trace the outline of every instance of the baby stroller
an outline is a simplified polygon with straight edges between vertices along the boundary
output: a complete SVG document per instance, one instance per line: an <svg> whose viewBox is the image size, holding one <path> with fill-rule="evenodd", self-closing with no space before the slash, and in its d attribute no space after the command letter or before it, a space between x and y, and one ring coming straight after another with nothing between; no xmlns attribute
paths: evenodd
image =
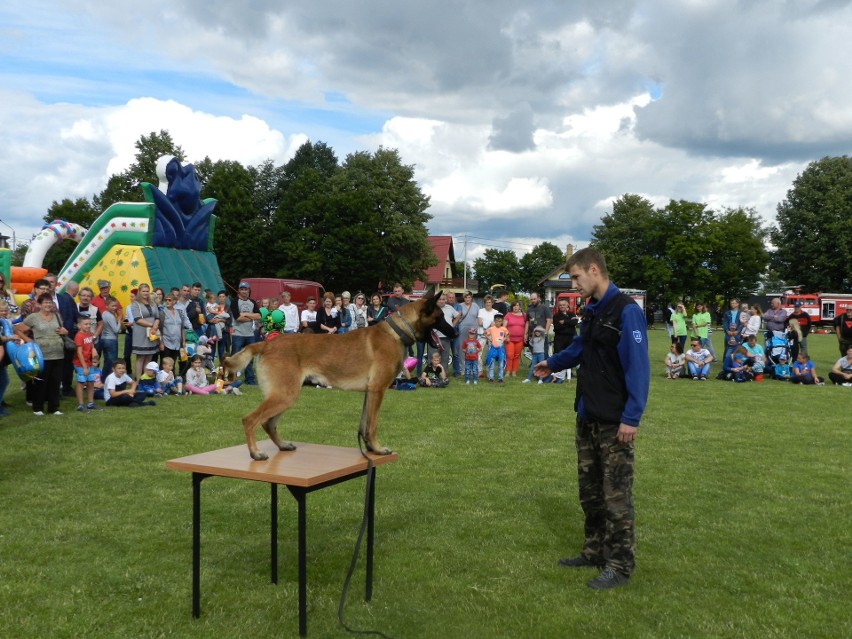
<svg viewBox="0 0 852 639"><path fill-rule="evenodd" d="M787 338L787 334L783 331L771 331L767 332L765 346L765 354L766 360L765 373L771 377L775 372L775 368L780 362L782 354L788 362L791 360L791 348Z"/></svg>

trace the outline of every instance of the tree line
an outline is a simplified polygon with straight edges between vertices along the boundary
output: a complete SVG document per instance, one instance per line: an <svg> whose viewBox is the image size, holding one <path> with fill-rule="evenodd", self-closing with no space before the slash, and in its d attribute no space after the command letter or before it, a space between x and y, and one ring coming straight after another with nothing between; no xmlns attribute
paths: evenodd
<svg viewBox="0 0 852 639"><path fill-rule="evenodd" d="M257 166L244 166L237 161L201 159L195 165L203 185L202 197L218 199L214 248L224 280L232 285L241 278L265 276L315 280L332 290L347 288L368 291L400 281L407 289L436 261L428 243L429 199L415 182L413 167L403 164L396 149L349 153L342 163L326 143L305 142L290 161L277 167L271 159ZM754 209L739 207L714 211L702 203L678 200L659 208L635 193L621 196L592 232L589 244L606 254L612 279L623 287L647 289L649 300L660 303L677 299L713 300L747 296L755 291L778 292L782 287L801 286L803 291L852 291L852 161L846 156L814 160L797 178L778 207L775 226L765 226ZM163 129L137 140L135 162L126 170L110 177L104 190L90 199L54 201L44 217L45 223L59 218L87 227L115 201L142 201L141 180L156 184L156 160L163 155L173 155L185 163L185 153ZM511 291L539 291L538 281L565 261L562 250L546 241L519 259L514 251L488 248L472 265L481 292L501 283ZM57 273L73 249L68 242L48 252L44 267ZM455 264L459 274L465 265Z"/></svg>

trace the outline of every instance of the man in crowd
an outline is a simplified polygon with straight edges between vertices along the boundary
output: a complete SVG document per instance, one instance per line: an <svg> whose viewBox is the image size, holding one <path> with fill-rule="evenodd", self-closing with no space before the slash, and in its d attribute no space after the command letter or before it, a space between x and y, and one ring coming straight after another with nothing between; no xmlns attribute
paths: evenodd
<svg viewBox="0 0 852 639"><path fill-rule="evenodd" d="M401 307L410 302L404 295L404 290L400 282L393 285L393 295L388 298L386 303L389 315L393 313Z"/></svg>
<svg viewBox="0 0 852 639"><path fill-rule="evenodd" d="M460 353L460 346L463 338L458 330L456 336L451 340L450 344L452 352L453 377L459 377L462 372L461 364L463 360ZM460 316L461 306L457 301L455 292L450 291L446 294L447 298L447 305L457 311L457 321Z"/></svg>
<svg viewBox="0 0 852 639"><path fill-rule="evenodd" d="M740 319L739 301L734 297L730 302L730 309L723 314L722 324L725 341L725 346L724 357L726 357L734 351L740 343L740 338L742 327Z"/></svg>
<svg viewBox="0 0 852 639"><path fill-rule="evenodd" d="M588 582L590 588L602 590L626 584L635 568L635 539L632 488L634 472L634 443L647 400L650 378L645 317L641 308L610 281L604 256L589 247L575 252L567 261L567 269L575 289L589 300L584 310L581 334L570 347L537 364L533 372L540 378L547 378L554 372L580 365L575 403L579 498L585 517L585 541L580 555L559 560L560 565L572 568L593 567L601 569L600 575Z"/></svg>
<svg viewBox="0 0 852 639"><path fill-rule="evenodd" d="M769 309L764 314L763 318L766 324L768 336L777 331L786 332L786 328L788 316L786 311L781 306L781 299L776 297L771 300Z"/></svg>
<svg viewBox="0 0 852 639"><path fill-rule="evenodd" d="M204 327L206 302L201 296L202 286L200 282L194 282L191 287L190 292L190 296L186 302L186 315L192 325L193 329L199 337L204 334L203 327Z"/></svg>
<svg viewBox="0 0 852 639"><path fill-rule="evenodd" d="M833 323L838 341L841 356L845 355L849 348L852 347L852 303L848 303L844 313L837 316Z"/></svg>
<svg viewBox="0 0 852 639"><path fill-rule="evenodd" d="M44 278L49 284L49 292L53 297L54 304L58 312L63 326L68 331L68 335L72 340L77 331L77 323L78 315L76 309L76 303L73 297L67 293L57 291L57 276L49 272ZM73 362L75 351L70 349L65 349L61 377L62 394L68 397L76 396L73 387L73 375L74 371Z"/></svg>
<svg viewBox="0 0 852 639"><path fill-rule="evenodd" d="M243 281L239 284L237 297L232 300L231 309L231 317L233 318L232 353L236 354L245 347L255 342L255 336L254 323L261 320L259 308L257 303L249 298L250 290L249 284ZM245 384L250 385L257 385L253 365L251 361L245 370Z"/></svg>
<svg viewBox="0 0 852 639"><path fill-rule="evenodd" d="M111 282L107 280L98 280L97 284L100 293L92 298L91 304L95 306L102 314L106 309L107 300L111 297ZM121 317L121 307L119 303L116 313L116 317Z"/></svg>
<svg viewBox="0 0 852 639"><path fill-rule="evenodd" d="M284 291L281 297L281 303L278 308L284 313L285 323L284 333L294 333L298 332L300 327L299 312L297 306L291 302L291 293Z"/></svg>
<svg viewBox="0 0 852 639"><path fill-rule="evenodd" d="M550 310L546 305L541 303L537 292L530 293L530 300L527 312L527 333L524 340L528 342L532 335L533 330L539 326L543 327L545 338L545 358L549 353L549 346L547 338L552 321L552 315Z"/></svg>

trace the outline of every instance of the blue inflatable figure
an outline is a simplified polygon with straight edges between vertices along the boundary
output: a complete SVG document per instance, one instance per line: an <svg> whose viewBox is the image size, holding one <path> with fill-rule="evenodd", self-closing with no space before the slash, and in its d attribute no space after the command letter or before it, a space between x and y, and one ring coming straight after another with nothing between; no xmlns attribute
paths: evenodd
<svg viewBox="0 0 852 639"><path fill-rule="evenodd" d="M158 166L158 171L162 170L168 182L166 193L154 188L149 191L157 210L152 243L155 246L206 251L208 247L208 227L216 202L202 202L200 195L202 186L192 163L182 166L176 157L165 157L160 159L165 163L163 167Z"/></svg>

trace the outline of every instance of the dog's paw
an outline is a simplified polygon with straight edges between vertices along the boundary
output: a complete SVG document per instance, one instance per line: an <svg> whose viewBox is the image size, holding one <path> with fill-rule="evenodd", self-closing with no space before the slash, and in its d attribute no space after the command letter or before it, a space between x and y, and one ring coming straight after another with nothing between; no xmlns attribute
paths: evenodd
<svg viewBox="0 0 852 639"><path fill-rule="evenodd" d="M268 460L268 455L265 453L261 451L253 452L250 451L250 455L253 459L257 461L261 461Z"/></svg>
<svg viewBox="0 0 852 639"><path fill-rule="evenodd" d="M296 445L291 442L287 442L282 444L278 446L280 451L292 451L297 449Z"/></svg>

